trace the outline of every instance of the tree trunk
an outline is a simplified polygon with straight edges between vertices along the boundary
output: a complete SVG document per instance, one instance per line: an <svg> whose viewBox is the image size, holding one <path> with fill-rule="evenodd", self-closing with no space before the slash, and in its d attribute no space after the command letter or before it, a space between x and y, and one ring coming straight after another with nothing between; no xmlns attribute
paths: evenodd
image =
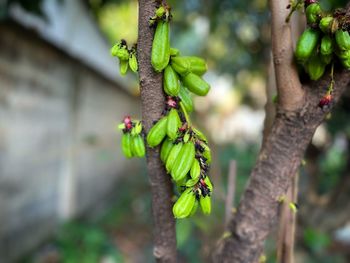
<svg viewBox="0 0 350 263"><path fill-rule="evenodd" d="M147 165L149 178L152 190L152 205L154 225L154 250L153 252L157 262L168 263L176 262L176 245L175 222L172 212L172 201L173 191L170 178L166 173L163 165L160 159L160 147L152 148L147 147ZM162 73L155 73L151 65L151 52L154 29L149 27L149 20L154 14L156 4L154 0L139 0L139 17L138 46L137 51L139 67L139 72L142 107L142 115L143 123L146 133L152 126L154 121L156 121L161 117L165 103L165 99L162 86Z"/></svg>

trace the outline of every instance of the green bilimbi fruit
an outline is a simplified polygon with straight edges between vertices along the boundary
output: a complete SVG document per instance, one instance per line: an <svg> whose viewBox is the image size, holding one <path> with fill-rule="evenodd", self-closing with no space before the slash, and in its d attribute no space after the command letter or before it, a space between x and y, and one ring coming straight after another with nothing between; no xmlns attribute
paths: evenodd
<svg viewBox="0 0 350 263"><path fill-rule="evenodd" d="M156 28L152 46L151 63L156 72L160 72L168 65L170 57L170 48L169 27L169 23L166 21L159 21Z"/></svg>
<svg viewBox="0 0 350 263"><path fill-rule="evenodd" d="M154 147L158 145L159 145L166 135L167 129L167 116L163 117L150 129L150 130L147 136L147 142L150 147Z"/></svg>
<svg viewBox="0 0 350 263"><path fill-rule="evenodd" d="M182 123L181 122L180 118L176 109L172 108L169 113L168 115L167 128L167 134L170 139L174 140L177 136L178 129L180 128Z"/></svg>
<svg viewBox="0 0 350 263"><path fill-rule="evenodd" d="M336 42L340 50L344 51L345 50L350 50L350 37L349 32L345 31L344 31L340 29L336 31L335 36Z"/></svg>
<svg viewBox="0 0 350 263"><path fill-rule="evenodd" d="M177 96L179 92L180 88L179 78L177 74L172 67L173 66L167 65L164 71L163 85L164 89L164 90L167 95L173 96Z"/></svg>
<svg viewBox="0 0 350 263"><path fill-rule="evenodd" d="M136 73L138 70L138 64L135 52L131 52L130 54L129 61L129 66L132 71Z"/></svg>
<svg viewBox="0 0 350 263"><path fill-rule="evenodd" d="M213 190L213 186L208 176L206 176L204 180L204 182L205 182L207 186L211 193Z"/></svg>
<svg viewBox="0 0 350 263"><path fill-rule="evenodd" d="M350 67L350 50L345 50L347 51L339 51L337 52L337 56L339 57L341 61L343 66L347 69L349 69Z"/></svg>
<svg viewBox="0 0 350 263"><path fill-rule="evenodd" d="M120 73L121 75L125 75L127 72L129 64L128 60L120 60L119 64L120 68L119 66Z"/></svg>
<svg viewBox="0 0 350 263"><path fill-rule="evenodd" d="M190 141L186 143L185 143L181 149L171 171L171 175L174 180L177 181L182 180L187 174L190 170L193 162L195 158L195 148L194 144Z"/></svg>
<svg viewBox="0 0 350 263"><path fill-rule="evenodd" d="M190 63L190 71L195 74L201 76L205 73L206 73L207 69L207 65L205 60L199 57L193 56L189 56L191 57L187 57Z"/></svg>
<svg viewBox="0 0 350 263"><path fill-rule="evenodd" d="M200 203L196 200L189 216L189 217L193 216L196 212L198 208L199 204Z"/></svg>
<svg viewBox="0 0 350 263"><path fill-rule="evenodd" d="M347 51L337 51L337 53L336 53L338 57L342 60L345 60L350 59L350 50L345 50Z"/></svg>
<svg viewBox="0 0 350 263"><path fill-rule="evenodd" d="M199 200L200 205L202 210L204 214L210 214L211 212L211 197L209 196L204 196L206 197L201 196Z"/></svg>
<svg viewBox="0 0 350 263"><path fill-rule="evenodd" d="M319 31L309 28L302 33L302 34L298 40L297 44L296 49L295 55L298 61L305 63L311 56L313 52L313 51L317 45L319 39L319 35L320 35Z"/></svg>
<svg viewBox="0 0 350 263"><path fill-rule="evenodd" d="M185 108L187 112L192 112L193 110L193 102L191 96L186 87L180 86L180 88L178 96L180 97L181 101Z"/></svg>
<svg viewBox="0 0 350 263"><path fill-rule="evenodd" d="M125 43L124 45L122 42L118 42L112 47L110 51L112 56L116 56L117 57L121 60L126 60L126 62L129 58L129 52Z"/></svg>
<svg viewBox="0 0 350 263"><path fill-rule="evenodd" d="M186 186L186 178L183 179L179 181L176 181L175 183L178 188L178 192L181 193L183 191L183 187Z"/></svg>
<svg viewBox="0 0 350 263"><path fill-rule="evenodd" d="M334 18L330 16L325 16L327 17L324 17L320 20L319 27L323 33L327 34L332 32L332 27L334 19Z"/></svg>
<svg viewBox="0 0 350 263"><path fill-rule="evenodd" d="M195 186L198 182L199 179L198 178L196 179L190 179L186 181L186 187L191 187ZM186 178L187 177L183 178L186 179Z"/></svg>
<svg viewBox="0 0 350 263"><path fill-rule="evenodd" d="M166 161L170 153L170 152L174 145L173 144L172 140L167 139L166 138L162 144L160 156L160 159L164 162L162 163L166 163Z"/></svg>
<svg viewBox="0 0 350 263"><path fill-rule="evenodd" d="M190 172L190 175L192 179L198 181L200 176L201 169L199 161L196 159L194 159Z"/></svg>
<svg viewBox="0 0 350 263"><path fill-rule="evenodd" d="M144 157L145 155L145 147L144 142L141 136L139 135L135 136L133 136L131 140L132 144L132 153L137 157Z"/></svg>
<svg viewBox="0 0 350 263"><path fill-rule="evenodd" d="M307 65L307 71L309 75L311 80L317 80L322 77L322 76L324 73L326 65L324 64L319 56L313 56L309 61Z"/></svg>
<svg viewBox="0 0 350 263"><path fill-rule="evenodd" d="M212 159L211 155L211 151L208 145L204 143L201 143L201 145L204 149L203 156L204 157L208 160L205 161L209 164L211 163Z"/></svg>
<svg viewBox="0 0 350 263"><path fill-rule="evenodd" d="M308 24L313 24L317 23L320 19L322 12L322 10L319 4L317 3L312 3L314 4L310 4L306 9L305 12Z"/></svg>
<svg viewBox="0 0 350 263"><path fill-rule="evenodd" d="M196 197L191 188L188 188L181 194L179 198L176 202L173 207L173 214L175 218L184 218L188 217L191 213L196 201Z"/></svg>
<svg viewBox="0 0 350 263"><path fill-rule="evenodd" d="M182 81L184 85L185 86L192 92L197 95L202 96L206 96L210 89L210 85L200 77L197 75L193 73L186 74L188 75L182 77Z"/></svg>
<svg viewBox="0 0 350 263"><path fill-rule="evenodd" d="M198 138L202 141L206 143L208 142L208 140L206 136L199 130L193 127L192 129L196 136Z"/></svg>
<svg viewBox="0 0 350 263"><path fill-rule="evenodd" d="M170 173L176 161L181 150L183 146L183 143L178 143L173 146L170 152L166 161L166 169L168 173Z"/></svg>
<svg viewBox="0 0 350 263"><path fill-rule="evenodd" d="M176 56L180 55L180 50L175 48L172 48L171 46L170 51L170 56Z"/></svg>
<svg viewBox="0 0 350 263"><path fill-rule="evenodd" d="M165 8L163 7L165 6L161 6L157 9L156 10L155 14L157 18L161 18L166 12Z"/></svg>
<svg viewBox="0 0 350 263"><path fill-rule="evenodd" d="M185 57L176 56L171 58L171 64L174 70L179 74L183 76L188 74L190 71L190 69L191 65L189 60Z"/></svg>
<svg viewBox="0 0 350 263"><path fill-rule="evenodd" d="M307 71L309 75L311 80L317 80L323 76L326 66L322 61L320 57L318 56L313 56L310 60L307 65Z"/></svg>
<svg viewBox="0 0 350 263"><path fill-rule="evenodd" d="M320 54L320 58L322 62L326 65L328 65L330 62L331 64L331 62L333 58L333 54L325 55Z"/></svg>
<svg viewBox="0 0 350 263"><path fill-rule="evenodd" d="M334 49L333 45L333 41L331 37L328 35L324 35L322 38L320 48L320 53L323 55L329 55L333 53Z"/></svg>
<svg viewBox="0 0 350 263"><path fill-rule="evenodd" d="M350 69L350 58L346 59L343 59L341 60L342 64L346 69Z"/></svg>
<svg viewBox="0 0 350 263"><path fill-rule="evenodd" d="M123 153L127 158L131 158L133 155L132 150L132 146L131 137L130 133L123 133L122 138L122 149Z"/></svg>

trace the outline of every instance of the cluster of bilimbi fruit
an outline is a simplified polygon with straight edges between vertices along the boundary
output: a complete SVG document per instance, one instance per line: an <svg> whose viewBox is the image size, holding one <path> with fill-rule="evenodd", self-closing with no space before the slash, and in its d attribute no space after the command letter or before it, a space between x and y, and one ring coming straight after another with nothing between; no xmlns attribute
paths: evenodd
<svg viewBox="0 0 350 263"><path fill-rule="evenodd" d="M349 18L339 10L332 14L326 13L321 7L317 0L304 0L305 11L308 27L302 34L298 40L295 55L297 60L304 68L311 80L317 80L324 75L326 66L334 62L337 57L345 68L350 69L350 45L349 24Z"/></svg>
<svg viewBox="0 0 350 263"><path fill-rule="evenodd" d="M167 172L171 177L176 186L179 197L173 207L174 218L184 218L192 216L200 205L203 214L209 214L211 210L211 195L213 187L208 175L211 159L211 153L207 139L201 131L192 126L189 114L194 109L190 92L203 97L209 92L210 86L201 76L207 71L207 64L202 58L191 56L181 56L179 50L170 47L169 24L171 17L170 8L164 4L156 8L155 14L150 20L150 26L156 27L152 46L151 63L156 72L163 72L163 89L166 95L164 114L153 126L148 133L146 139L148 146L152 148L161 145L160 157ZM141 157L145 154L143 142L141 138L142 128L139 121L133 121L127 116L119 127L123 130L122 141L122 149L126 157ZM120 69L123 74L127 71L126 60L132 70L133 62L125 41L121 41L112 47L111 53L120 59Z"/></svg>

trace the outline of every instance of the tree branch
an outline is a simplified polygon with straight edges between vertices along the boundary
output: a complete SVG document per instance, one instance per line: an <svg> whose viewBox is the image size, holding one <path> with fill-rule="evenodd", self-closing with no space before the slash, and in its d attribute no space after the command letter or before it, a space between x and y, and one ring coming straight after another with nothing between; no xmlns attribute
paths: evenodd
<svg viewBox="0 0 350 263"><path fill-rule="evenodd" d="M272 47L272 53L273 57L278 95L279 106L285 110L290 111L296 110L304 104L304 91L300 82L297 70L293 60L294 56L293 49L293 44L290 24L286 24L285 20L288 15L287 5L290 3L289 0L271 0L269 1L271 12L271 25Z"/></svg>
<svg viewBox="0 0 350 263"><path fill-rule="evenodd" d="M160 159L160 147L154 148L147 147L147 165L150 182L152 190L152 206L154 222L154 255L157 262L168 263L176 262L176 245L175 222L172 212L172 185L169 177L166 173L163 165ZM156 1L152 0L139 0L139 27L138 35L139 35L137 52L138 58L142 108L142 116L144 127L147 133L152 126L153 122L161 118L165 100L162 85L162 73L156 74L151 65L151 51L154 32L154 29L150 28L148 22L150 17L154 15Z"/></svg>
<svg viewBox="0 0 350 263"><path fill-rule="evenodd" d="M300 109L292 112L279 109L272 129L263 148L260 153L256 164L253 170L247 187L234 218L230 223L229 230L232 234L223 240L218 248L214 258L215 262L253 263L257 262L263 250L263 244L268 234L276 224L277 215L279 206L278 198L286 194L287 190L290 185L292 177L296 174L305 151L318 125L323 121L329 110L325 111L321 110L318 106L319 101L325 93L329 82L328 74L319 81L315 83L311 88L307 90L305 103ZM335 74L336 83L334 93L334 104L338 101L341 95L350 82L350 71L341 70Z"/></svg>

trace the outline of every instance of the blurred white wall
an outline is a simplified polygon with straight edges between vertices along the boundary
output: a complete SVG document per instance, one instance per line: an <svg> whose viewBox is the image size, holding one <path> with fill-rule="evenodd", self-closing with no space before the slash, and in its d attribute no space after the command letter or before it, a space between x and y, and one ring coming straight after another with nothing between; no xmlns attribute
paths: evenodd
<svg viewBox="0 0 350 263"><path fill-rule="evenodd" d="M138 161L125 161L120 150L120 133L115 131L115 126L125 114L139 115L139 104L136 98L130 95L120 84L101 73L103 69L98 70L90 64L66 51L64 46L57 47L32 30L27 29L17 22L9 21L0 24L0 221L0 263L12 262L48 238L63 220L88 212L93 213L92 208L102 203L112 194L117 191L117 181L120 176L138 171ZM90 44L90 53L101 54L109 54L108 49ZM115 76L119 73L115 64ZM93 31L85 31L86 35ZM68 3L77 1L64 1Z"/></svg>

